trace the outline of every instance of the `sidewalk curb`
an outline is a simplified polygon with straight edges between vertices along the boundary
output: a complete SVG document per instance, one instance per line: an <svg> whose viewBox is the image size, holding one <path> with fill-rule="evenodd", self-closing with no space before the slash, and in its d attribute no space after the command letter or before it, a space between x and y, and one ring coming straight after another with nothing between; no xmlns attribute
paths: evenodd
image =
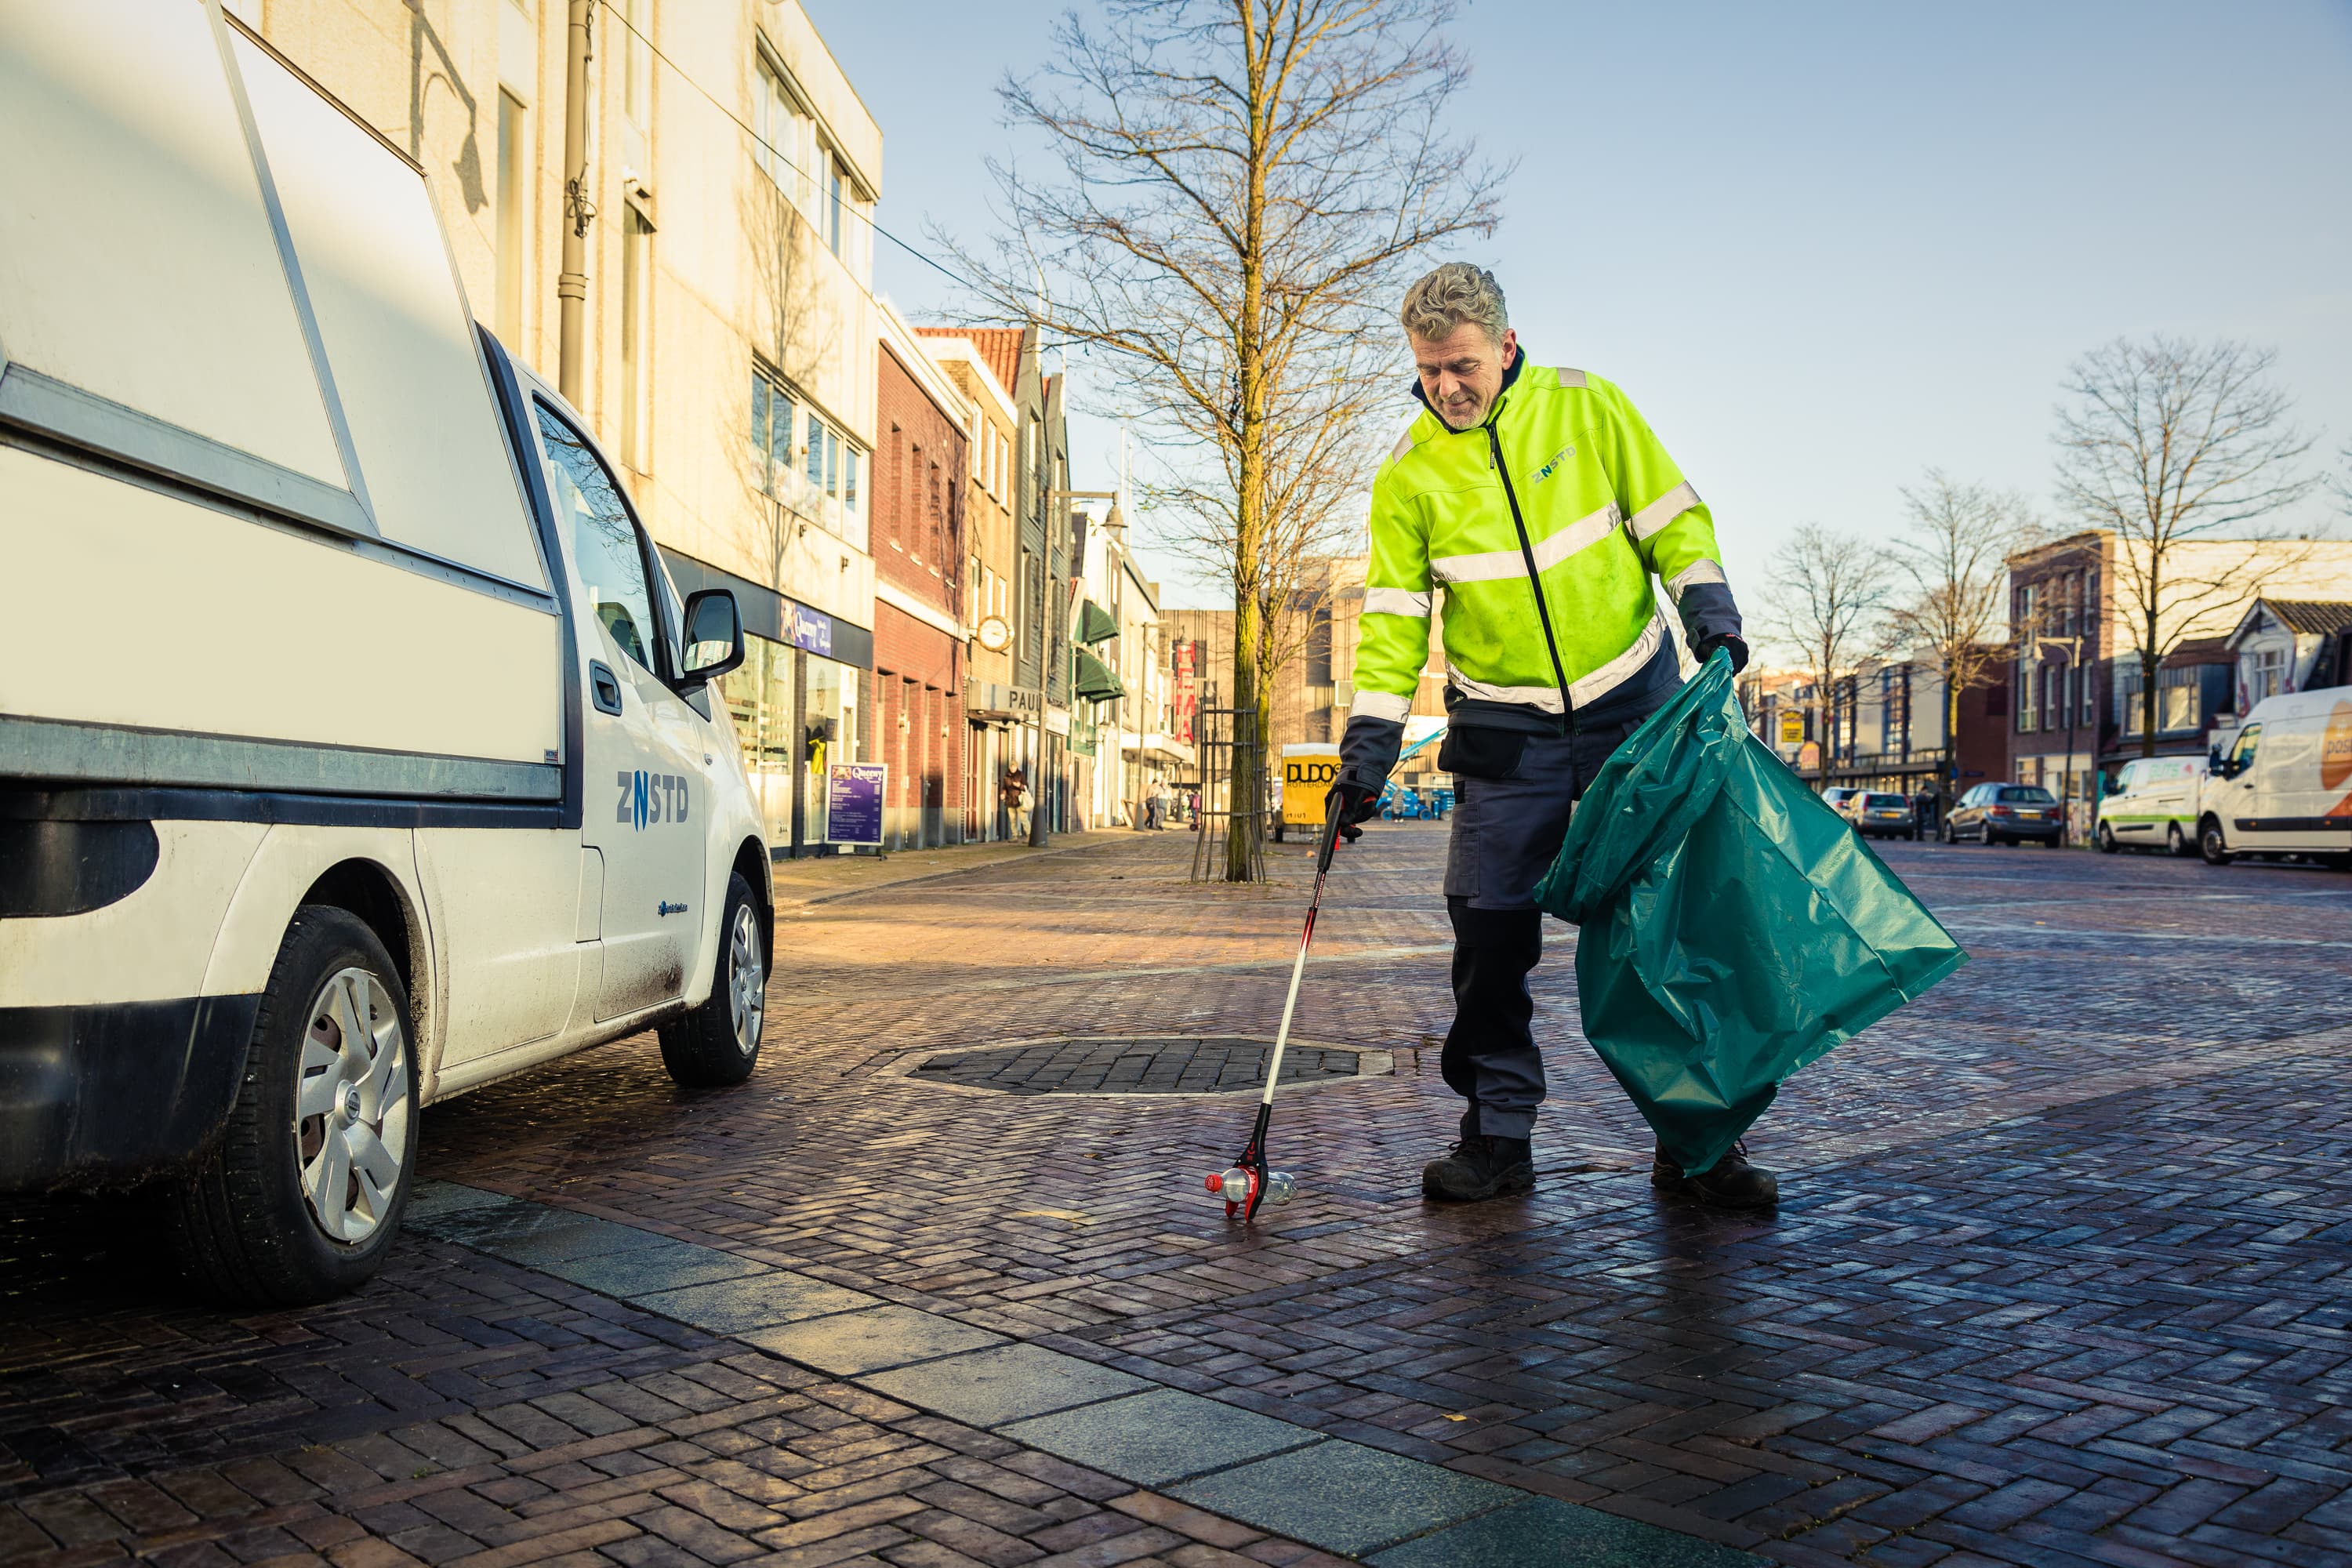
<svg viewBox="0 0 2352 1568"><path fill-rule="evenodd" d="M953 868L860 888L846 889L792 900L775 900L775 911L781 914L841 900L918 885L1035 858L1049 858L1100 848L1117 847L1117 844L1082 844L1041 849L1027 855L989 860L974 866Z"/></svg>

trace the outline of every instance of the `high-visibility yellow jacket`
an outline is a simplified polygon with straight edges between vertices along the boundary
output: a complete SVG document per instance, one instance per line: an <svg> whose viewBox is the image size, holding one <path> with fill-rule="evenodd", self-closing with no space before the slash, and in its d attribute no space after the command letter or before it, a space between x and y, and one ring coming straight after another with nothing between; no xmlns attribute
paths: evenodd
<svg viewBox="0 0 2352 1568"><path fill-rule="evenodd" d="M1615 385L1580 370L1528 365L1522 348L1485 424L1459 433L1424 408L1376 473L1370 517L1370 552L1350 721L1402 724L1426 662L1433 595L1444 591L1444 637L1455 722L1511 722L1515 715L1560 724L1563 683L1570 713L1593 717L1676 684L1675 657L1650 582L1654 575L1667 586L1693 649L1717 636L1738 636L1741 622L1722 569L1710 512L1628 399ZM1544 584L1541 612L1529 583L1531 564ZM1547 647L1544 614L1559 666Z"/></svg>

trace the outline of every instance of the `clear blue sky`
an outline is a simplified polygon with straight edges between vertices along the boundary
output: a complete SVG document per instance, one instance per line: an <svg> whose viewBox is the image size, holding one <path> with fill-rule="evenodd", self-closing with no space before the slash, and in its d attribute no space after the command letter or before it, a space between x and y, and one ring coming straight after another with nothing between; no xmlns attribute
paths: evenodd
<svg viewBox="0 0 2352 1568"><path fill-rule="evenodd" d="M1477 69L1453 127L1518 165L1498 234L1459 253L1496 270L1534 359L1596 370L1624 385L1713 507L1732 581L1755 614L1764 558L1800 522L1885 531L1900 521L1898 489L1929 466L2021 490L2048 509L2051 411L2068 360L2112 336L2154 331L2245 338L2279 348L2281 380L2332 452L2352 436L2352 0L2250 0L2246 4L1698 5L1584 5L1486 1L1466 5L1453 33ZM1013 148L993 90L1005 69L1024 69L1059 6L806 0L810 12L886 134L881 226L920 245L927 219L977 237L990 222L984 156ZM877 288L918 319L950 303L954 285L884 240L876 242ZM1081 489L1115 479L1117 435L1107 424L1074 420L1074 465ZM1214 601L1162 560L1175 603ZM1101 395L1100 374L1074 361L1076 400Z"/></svg>

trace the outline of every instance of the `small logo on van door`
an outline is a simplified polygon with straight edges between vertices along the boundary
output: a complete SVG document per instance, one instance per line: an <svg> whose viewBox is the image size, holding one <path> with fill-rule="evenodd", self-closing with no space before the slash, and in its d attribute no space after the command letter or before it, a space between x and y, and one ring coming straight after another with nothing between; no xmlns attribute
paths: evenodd
<svg viewBox="0 0 2352 1568"><path fill-rule="evenodd" d="M677 824L686 822L689 815L689 783L685 776L625 770L616 773L619 795L615 821L639 830L666 823Z"/></svg>
<svg viewBox="0 0 2352 1568"><path fill-rule="evenodd" d="M2323 787L2333 789L2352 779L2352 702L2339 701L2333 706L2323 737L2320 763Z"/></svg>

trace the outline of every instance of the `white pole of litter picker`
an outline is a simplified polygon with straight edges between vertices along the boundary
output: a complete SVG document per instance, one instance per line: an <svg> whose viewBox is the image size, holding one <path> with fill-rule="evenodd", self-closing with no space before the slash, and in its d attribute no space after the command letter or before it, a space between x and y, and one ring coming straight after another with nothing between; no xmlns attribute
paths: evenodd
<svg viewBox="0 0 2352 1568"><path fill-rule="evenodd" d="M1267 1194L1272 1177L1265 1165L1265 1150L1272 1106L1288 1033L1326 880L1340 830L1339 801L1332 801L1318 852L1317 875L1273 1052L1267 1065L1261 1100L1249 1142L1234 1168L1207 1177L1207 1190L1225 1195L1227 1218L1240 1213L1245 1220L1252 1218ZM1277 1203L1287 1202L1292 1189L1288 1176L1278 1181ZM1245 1180L1245 1190L1235 1197L1229 1184Z"/></svg>
<svg viewBox="0 0 2352 1568"><path fill-rule="evenodd" d="M1327 876L1333 857L1339 827L1338 812L1335 808L1328 820L1318 850L1317 871L1305 926L1296 956L1275 1047L1269 1061L1262 1098L1263 1107L1271 1107L1302 978L1304 963L1310 945Z"/></svg>

